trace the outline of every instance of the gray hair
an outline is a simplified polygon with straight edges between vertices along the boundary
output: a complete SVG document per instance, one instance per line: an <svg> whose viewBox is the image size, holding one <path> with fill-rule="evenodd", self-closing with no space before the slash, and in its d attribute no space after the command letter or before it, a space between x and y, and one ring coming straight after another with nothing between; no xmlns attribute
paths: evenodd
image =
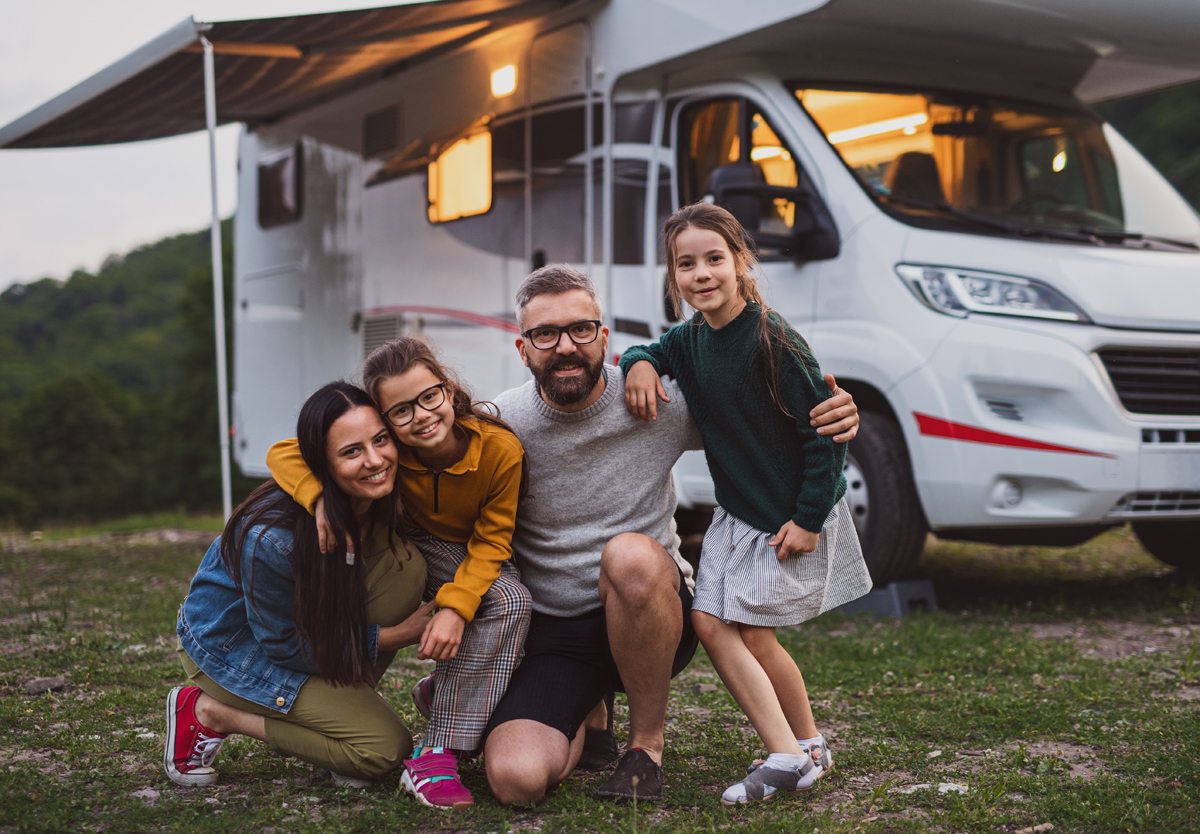
<svg viewBox="0 0 1200 834"><path fill-rule="evenodd" d="M585 273L566 264L558 263L544 266L534 271L523 280L516 293L516 306L515 310L518 327L523 327L523 318L526 306L533 298L543 295L559 295L575 290L582 290L588 294L595 306L597 318L602 318L602 309L600 300L593 282Z"/></svg>

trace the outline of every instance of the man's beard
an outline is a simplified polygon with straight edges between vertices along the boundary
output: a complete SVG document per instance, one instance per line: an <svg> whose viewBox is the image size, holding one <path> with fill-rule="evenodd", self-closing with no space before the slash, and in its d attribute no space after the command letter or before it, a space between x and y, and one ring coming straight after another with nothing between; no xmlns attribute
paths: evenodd
<svg viewBox="0 0 1200 834"><path fill-rule="evenodd" d="M589 397L602 375L603 356L598 357L591 364L583 354L577 352L572 355L555 354L539 368L531 362L531 370L540 390L553 404L566 407L576 405ZM579 365L582 369L582 374L572 377L556 377L553 372L563 366Z"/></svg>

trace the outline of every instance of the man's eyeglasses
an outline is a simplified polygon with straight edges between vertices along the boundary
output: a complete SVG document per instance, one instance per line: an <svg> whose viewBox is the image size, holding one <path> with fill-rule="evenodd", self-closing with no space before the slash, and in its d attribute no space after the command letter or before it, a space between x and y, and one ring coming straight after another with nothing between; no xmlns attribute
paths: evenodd
<svg viewBox="0 0 1200 834"><path fill-rule="evenodd" d="M442 382L421 392L417 398L412 400L395 404L384 413L386 418L393 426L402 427L412 422L415 416L417 407L429 412L434 411L444 403L446 396L444 388L446 382Z"/></svg>
<svg viewBox="0 0 1200 834"><path fill-rule="evenodd" d="M530 341L538 350L547 350L555 348L560 342L562 333L566 333L572 342L577 345L590 344L597 339L602 322L598 320L580 320L561 327L548 325L536 327L525 331L520 334Z"/></svg>

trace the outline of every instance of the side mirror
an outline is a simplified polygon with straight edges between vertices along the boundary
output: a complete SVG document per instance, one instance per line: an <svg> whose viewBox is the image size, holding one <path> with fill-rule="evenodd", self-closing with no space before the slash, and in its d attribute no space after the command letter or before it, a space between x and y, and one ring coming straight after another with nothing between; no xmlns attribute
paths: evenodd
<svg viewBox="0 0 1200 834"><path fill-rule="evenodd" d="M715 169L710 177L709 188L713 202L729 210L763 251L800 261L833 259L840 253L840 240L835 223L824 203L801 173L801 183L795 187L772 186L762 181L758 167L750 163L740 163Z"/></svg>

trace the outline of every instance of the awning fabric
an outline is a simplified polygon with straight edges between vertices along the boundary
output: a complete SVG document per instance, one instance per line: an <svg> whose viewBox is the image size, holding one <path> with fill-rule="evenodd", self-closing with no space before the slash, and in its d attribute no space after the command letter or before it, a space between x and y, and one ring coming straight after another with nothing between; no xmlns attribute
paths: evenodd
<svg viewBox="0 0 1200 834"><path fill-rule="evenodd" d="M104 70L0 130L0 148L41 148L97 145L146 140L197 131L205 127L204 92L200 35L214 44L218 122L244 122L252 126L277 119L373 81L507 25L548 13L569 4L572 0L441 0L384 8L206 24L189 19Z"/></svg>

